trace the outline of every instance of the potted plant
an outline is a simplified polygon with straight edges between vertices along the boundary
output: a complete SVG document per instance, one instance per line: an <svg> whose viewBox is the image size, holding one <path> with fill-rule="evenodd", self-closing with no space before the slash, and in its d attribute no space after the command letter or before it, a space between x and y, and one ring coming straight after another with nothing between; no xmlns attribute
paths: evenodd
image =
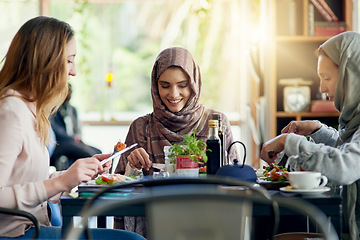
<svg viewBox="0 0 360 240"><path fill-rule="evenodd" d="M181 145L174 144L174 145L170 147L169 152L171 153L167 156L172 159L176 159L176 171L178 175L193 176L199 176L199 163L206 163L207 161L206 151L207 151L206 147L206 143L201 139L196 139L196 129L193 129L193 134L183 136L185 137Z"/></svg>

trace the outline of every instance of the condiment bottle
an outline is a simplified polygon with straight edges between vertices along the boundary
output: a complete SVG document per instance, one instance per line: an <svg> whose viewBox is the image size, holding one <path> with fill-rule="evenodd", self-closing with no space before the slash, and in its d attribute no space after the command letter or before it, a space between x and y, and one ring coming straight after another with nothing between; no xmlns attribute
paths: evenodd
<svg viewBox="0 0 360 240"><path fill-rule="evenodd" d="M207 162L207 174L215 174L218 169L220 168L221 164L221 143L220 139L218 135L218 120L209 120L208 122L209 130L209 134L206 142L207 148L206 154L208 159Z"/></svg>
<svg viewBox="0 0 360 240"><path fill-rule="evenodd" d="M221 115L220 113L213 113L212 116L212 120L218 120L219 127L218 130L218 135L220 139L221 143L221 160L220 167L227 165L226 147L225 145L226 143L226 137L224 133L221 120L222 120Z"/></svg>

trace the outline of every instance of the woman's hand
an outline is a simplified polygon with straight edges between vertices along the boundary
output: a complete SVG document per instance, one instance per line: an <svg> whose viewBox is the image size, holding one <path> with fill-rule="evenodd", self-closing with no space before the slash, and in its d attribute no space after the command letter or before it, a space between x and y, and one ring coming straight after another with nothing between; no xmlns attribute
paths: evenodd
<svg viewBox="0 0 360 240"><path fill-rule="evenodd" d="M303 121L291 121L287 126L282 129L281 133L295 133L301 135L307 136L314 132L318 130L322 127L321 123L317 121L307 120Z"/></svg>
<svg viewBox="0 0 360 240"><path fill-rule="evenodd" d="M261 151L261 155L260 157L269 164L273 163L277 157L278 153L279 153L282 151L283 151L286 139L286 138L288 134L284 133L286 134L282 134L264 143Z"/></svg>
<svg viewBox="0 0 360 240"><path fill-rule="evenodd" d="M82 182L86 182L92 180L94 176L96 176L99 172L103 172L104 170L103 166L101 165L99 160L95 157L90 158L78 159L67 169L65 173L61 176L63 179L64 185L65 183L67 187L67 191L78 185Z"/></svg>
<svg viewBox="0 0 360 240"><path fill-rule="evenodd" d="M49 198L61 192L68 191L77 186L81 183L91 180L100 173L108 172L111 165L111 160L103 165L99 162L104 159L110 156L110 154L99 154L92 157L79 159L74 162L64 173L58 177L46 180L44 182L45 187Z"/></svg>
<svg viewBox="0 0 360 240"><path fill-rule="evenodd" d="M102 164L102 169L98 169L98 174L108 173L112 165L112 160L109 161L103 165ZM93 156L93 157L97 158L100 162L105 159L111 156L111 154L97 154Z"/></svg>
<svg viewBox="0 0 360 240"><path fill-rule="evenodd" d="M151 165L152 162L150 161L148 153L143 148L139 148L134 150L133 150L127 158L128 161L131 168L134 168L139 169L143 168L148 171L150 169Z"/></svg>

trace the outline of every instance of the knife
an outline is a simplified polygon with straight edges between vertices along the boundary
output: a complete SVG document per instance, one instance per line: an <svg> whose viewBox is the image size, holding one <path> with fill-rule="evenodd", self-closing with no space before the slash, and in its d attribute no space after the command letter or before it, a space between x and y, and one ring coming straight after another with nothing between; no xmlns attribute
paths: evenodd
<svg viewBox="0 0 360 240"><path fill-rule="evenodd" d="M100 162L102 165L115 158L119 156L123 153L138 145L137 143L136 143L132 145L128 147L127 147L124 149L120 151L115 153L108 158L103 160Z"/></svg>

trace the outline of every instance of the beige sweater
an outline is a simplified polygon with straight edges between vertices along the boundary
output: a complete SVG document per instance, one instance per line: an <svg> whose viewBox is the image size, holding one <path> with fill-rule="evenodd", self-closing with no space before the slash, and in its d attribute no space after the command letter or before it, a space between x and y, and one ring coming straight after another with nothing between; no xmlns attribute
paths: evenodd
<svg viewBox="0 0 360 240"><path fill-rule="evenodd" d="M42 145L35 131L35 105L32 103L26 103L18 97L8 97L0 101L0 207L24 210L30 212L37 218L41 225L49 226L50 224L47 212L47 195L43 181L49 177L49 156L46 147ZM20 217L11 217L0 214L0 236L7 236L14 237L24 234L24 232L31 224L30 220Z"/></svg>

